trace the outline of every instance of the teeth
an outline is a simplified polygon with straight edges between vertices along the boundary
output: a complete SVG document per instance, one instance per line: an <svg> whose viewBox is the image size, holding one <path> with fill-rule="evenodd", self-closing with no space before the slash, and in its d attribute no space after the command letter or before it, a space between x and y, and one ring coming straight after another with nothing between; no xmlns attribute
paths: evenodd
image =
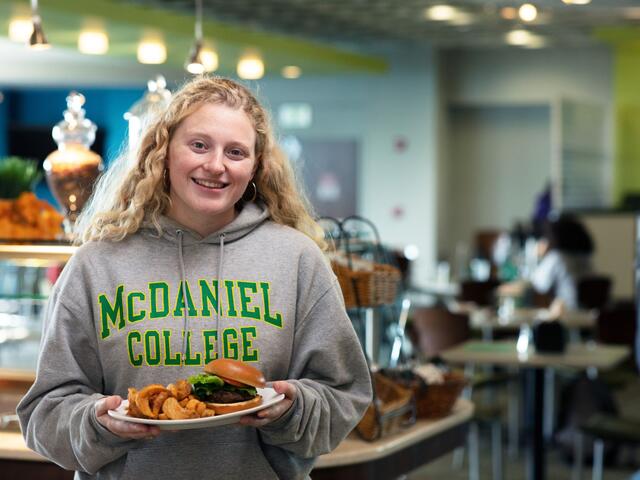
<svg viewBox="0 0 640 480"><path fill-rule="evenodd" d="M224 184L206 180L198 179L193 179L195 183L208 188L222 188L225 186Z"/></svg>

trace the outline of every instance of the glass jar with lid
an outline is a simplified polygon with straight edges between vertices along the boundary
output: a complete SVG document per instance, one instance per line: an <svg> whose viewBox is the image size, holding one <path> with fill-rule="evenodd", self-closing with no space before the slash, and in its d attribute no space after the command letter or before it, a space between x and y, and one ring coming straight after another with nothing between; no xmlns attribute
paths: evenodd
<svg viewBox="0 0 640 480"><path fill-rule="evenodd" d="M64 119L53 128L52 135L58 145L58 149L48 155L43 165L48 185L59 204L64 210L66 216L65 225L69 231L85 203L92 193L93 185L103 169L101 156L89 149L94 142L97 128L93 122L85 117L85 111L82 107L85 103L85 98L82 94L73 91L66 98L67 108L64 112Z"/></svg>

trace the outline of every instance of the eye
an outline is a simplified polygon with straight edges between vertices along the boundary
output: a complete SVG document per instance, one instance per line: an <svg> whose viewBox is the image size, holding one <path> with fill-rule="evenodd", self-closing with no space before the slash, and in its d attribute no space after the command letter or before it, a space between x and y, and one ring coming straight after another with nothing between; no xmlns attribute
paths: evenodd
<svg viewBox="0 0 640 480"><path fill-rule="evenodd" d="M240 159L244 158L248 155L246 153L243 149L236 147L229 149L228 152L229 156L233 158Z"/></svg>
<svg viewBox="0 0 640 480"><path fill-rule="evenodd" d="M204 150L206 149L206 145L204 142L200 141L195 141L191 143L191 146L196 150Z"/></svg>

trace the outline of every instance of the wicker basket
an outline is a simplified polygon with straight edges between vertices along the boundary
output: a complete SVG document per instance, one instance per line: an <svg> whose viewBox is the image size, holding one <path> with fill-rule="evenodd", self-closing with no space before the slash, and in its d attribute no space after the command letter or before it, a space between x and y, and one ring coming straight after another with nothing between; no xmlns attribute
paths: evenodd
<svg viewBox="0 0 640 480"><path fill-rule="evenodd" d="M395 267L390 265L375 263L367 270L355 270L337 261L332 261L332 267L338 279L345 300L345 304L348 308L361 307L370 307L391 304L395 301L399 284L401 279L401 272Z"/></svg>
<svg viewBox="0 0 640 480"><path fill-rule="evenodd" d="M444 374L444 383L440 384L432 384L428 385L421 381L413 381L411 387L416 398L417 418L439 418L448 415L467 383L463 374L459 372L448 372Z"/></svg>
<svg viewBox="0 0 640 480"><path fill-rule="evenodd" d="M415 403L413 394L411 390L403 387L379 373L374 373L373 377L374 381L374 399L367 409L364 416L357 426L356 431L364 440L373 441L385 435L395 432L401 428L415 423Z"/></svg>

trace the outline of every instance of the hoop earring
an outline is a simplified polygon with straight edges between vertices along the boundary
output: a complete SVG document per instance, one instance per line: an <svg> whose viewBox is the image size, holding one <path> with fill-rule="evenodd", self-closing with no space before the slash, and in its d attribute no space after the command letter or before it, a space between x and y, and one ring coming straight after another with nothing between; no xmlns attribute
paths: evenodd
<svg viewBox="0 0 640 480"><path fill-rule="evenodd" d="M243 195L243 200L245 200L247 202L254 202L257 196L257 187L255 183L253 181L248 185L253 186L253 194L250 199L245 198L248 188L247 189Z"/></svg>

